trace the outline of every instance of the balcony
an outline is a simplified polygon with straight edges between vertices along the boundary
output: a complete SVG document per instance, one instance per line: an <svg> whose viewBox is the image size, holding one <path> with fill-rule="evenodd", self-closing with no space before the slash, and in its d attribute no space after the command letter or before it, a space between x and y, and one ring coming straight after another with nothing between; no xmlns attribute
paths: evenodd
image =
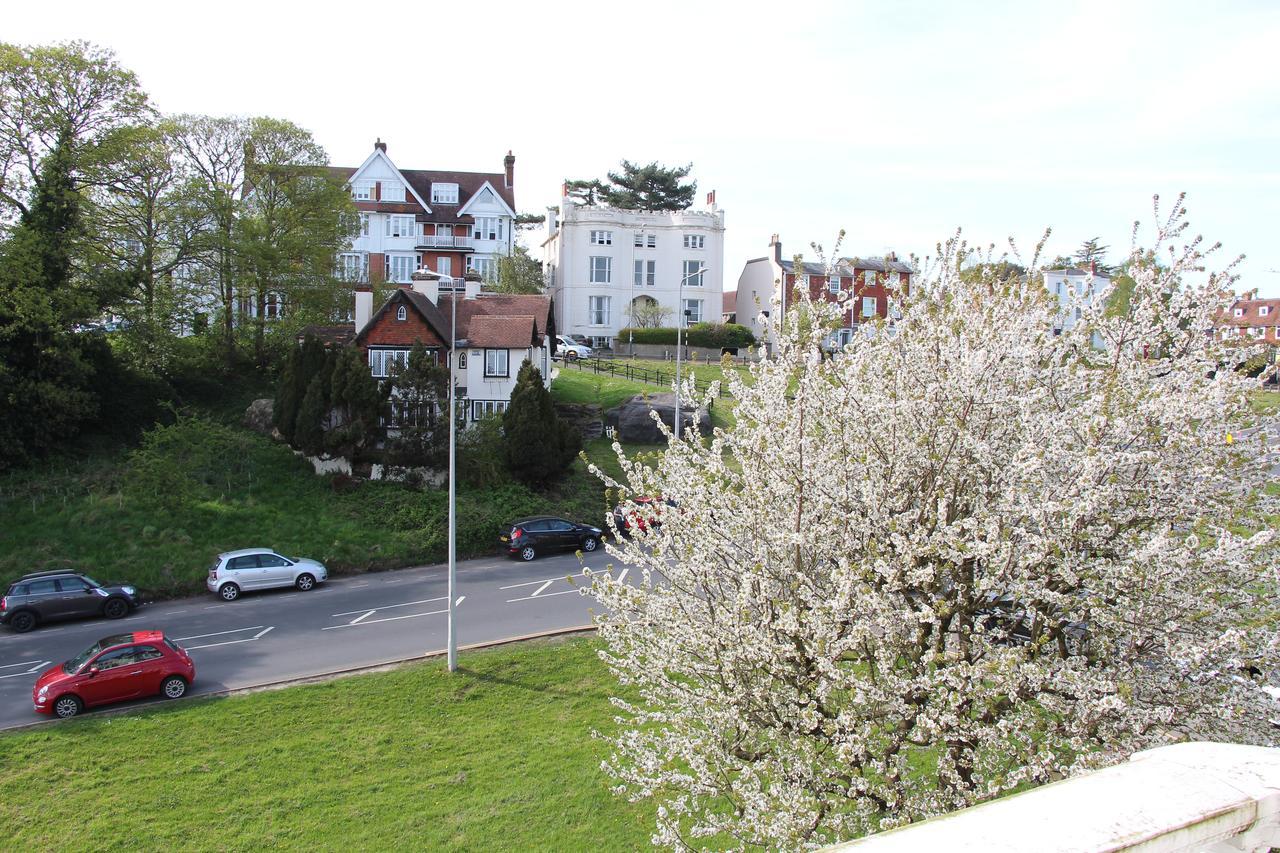
<svg viewBox="0 0 1280 853"><path fill-rule="evenodd" d="M416 238L416 244L417 248L436 249L452 249L468 251L473 251L475 247L473 238L466 236L421 235Z"/></svg>

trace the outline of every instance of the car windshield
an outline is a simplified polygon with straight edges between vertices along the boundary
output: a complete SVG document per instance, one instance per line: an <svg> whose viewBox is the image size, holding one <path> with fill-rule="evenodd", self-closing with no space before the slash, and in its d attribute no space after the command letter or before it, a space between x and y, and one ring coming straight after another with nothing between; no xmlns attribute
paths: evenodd
<svg viewBox="0 0 1280 853"><path fill-rule="evenodd" d="M91 658L103 649L130 642L134 639L132 634L122 634L104 638L91 646L80 654L64 663L63 668L68 675L76 672Z"/></svg>
<svg viewBox="0 0 1280 853"><path fill-rule="evenodd" d="M102 587L103 585L92 578L86 575L79 575L90 587Z"/></svg>

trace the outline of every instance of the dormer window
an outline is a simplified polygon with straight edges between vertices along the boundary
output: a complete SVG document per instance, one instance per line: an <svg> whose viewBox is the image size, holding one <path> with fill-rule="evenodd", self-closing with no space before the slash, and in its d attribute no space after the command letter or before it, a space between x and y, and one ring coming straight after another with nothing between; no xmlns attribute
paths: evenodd
<svg viewBox="0 0 1280 853"><path fill-rule="evenodd" d="M1235 307L1233 313L1234 317L1240 317L1244 316L1245 310L1243 307Z"/></svg>
<svg viewBox="0 0 1280 853"><path fill-rule="evenodd" d="M397 307L396 313L396 317L397 321L407 321L407 311L406 306L402 305Z"/></svg>
<svg viewBox="0 0 1280 853"><path fill-rule="evenodd" d="M431 200L433 204L457 204L459 199L459 187L457 183L432 183L432 196Z"/></svg>
<svg viewBox="0 0 1280 853"><path fill-rule="evenodd" d="M352 183L352 195L355 200L373 200L374 196L375 181L371 180L359 180Z"/></svg>
<svg viewBox="0 0 1280 853"><path fill-rule="evenodd" d="M1259 316L1268 316L1270 313L1270 306L1264 305L1259 307Z"/></svg>
<svg viewBox="0 0 1280 853"><path fill-rule="evenodd" d="M381 182L380 195L380 200L384 202L403 202L405 199L405 189L402 184L385 181Z"/></svg>

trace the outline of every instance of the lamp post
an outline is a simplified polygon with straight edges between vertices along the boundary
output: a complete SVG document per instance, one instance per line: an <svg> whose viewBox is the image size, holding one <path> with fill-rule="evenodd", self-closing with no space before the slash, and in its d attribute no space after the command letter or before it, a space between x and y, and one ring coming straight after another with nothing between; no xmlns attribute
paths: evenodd
<svg viewBox="0 0 1280 853"><path fill-rule="evenodd" d="M689 312L685 310L682 297L684 283L689 279L695 277L701 277L705 270L705 265L700 263L697 270L682 277L679 281L678 287L677 336L677 351L676 355L674 436L678 442L681 437L681 388L680 379L682 354L681 330L687 322Z"/></svg>

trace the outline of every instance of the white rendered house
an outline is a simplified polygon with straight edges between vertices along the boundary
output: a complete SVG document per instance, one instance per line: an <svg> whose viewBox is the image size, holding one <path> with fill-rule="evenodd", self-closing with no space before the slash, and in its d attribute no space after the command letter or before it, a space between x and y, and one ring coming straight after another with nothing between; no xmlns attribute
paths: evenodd
<svg viewBox="0 0 1280 853"><path fill-rule="evenodd" d="M1076 321L1080 318L1083 308L1090 306L1111 284L1111 279L1107 274L1096 271L1096 266L1089 269L1069 268L1045 270L1043 274L1044 285L1047 292L1058 304L1059 309L1057 327L1065 331L1074 327Z"/></svg>
<svg viewBox="0 0 1280 853"><path fill-rule="evenodd" d="M631 324L629 306L656 303L670 312L661 325L673 326L684 317L689 324L720 321L724 266L724 214L714 202L714 193L709 193L707 206L696 210L647 212L584 204L563 193L558 208L548 208L547 237L543 244L544 264L555 306L557 331L587 336L595 348L613 347L619 330Z"/></svg>

